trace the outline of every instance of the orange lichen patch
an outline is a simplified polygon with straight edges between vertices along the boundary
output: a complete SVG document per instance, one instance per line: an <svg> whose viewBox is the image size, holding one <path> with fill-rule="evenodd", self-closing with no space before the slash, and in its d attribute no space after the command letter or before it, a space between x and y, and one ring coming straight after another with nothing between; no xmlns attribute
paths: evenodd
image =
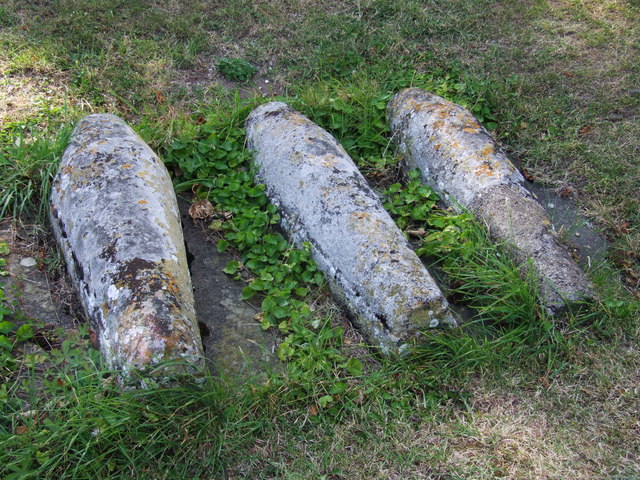
<svg viewBox="0 0 640 480"><path fill-rule="evenodd" d="M443 146L439 143L435 145L434 144L434 148L436 151L440 149Z"/></svg>
<svg viewBox="0 0 640 480"><path fill-rule="evenodd" d="M179 285L174 275L167 271L166 275L168 279L168 280L166 284L166 290L171 293L175 295L179 294L180 290Z"/></svg>
<svg viewBox="0 0 640 480"><path fill-rule="evenodd" d="M366 219L370 217L372 215L366 212L354 212L352 215L357 218L360 219Z"/></svg>
<svg viewBox="0 0 640 480"><path fill-rule="evenodd" d="M165 352L170 353L174 351L177 346L178 346L181 339L179 335L175 336L169 336L165 337Z"/></svg>
<svg viewBox="0 0 640 480"><path fill-rule="evenodd" d="M494 154L495 152L495 148L493 145L489 144L488 144L484 146L481 151L480 154L484 156L490 156Z"/></svg>
<svg viewBox="0 0 640 480"><path fill-rule="evenodd" d="M475 127L467 126L463 128L463 131L467 133L473 133L471 134L479 133L479 127Z"/></svg>
<svg viewBox="0 0 640 480"><path fill-rule="evenodd" d="M492 166L491 164L485 162L477 167L476 166L475 173L478 176L493 176L495 175L495 171Z"/></svg>
<svg viewBox="0 0 640 480"><path fill-rule="evenodd" d="M433 124L433 128L436 129L441 129L443 128L445 124L444 120L436 120Z"/></svg>
<svg viewBox="0 0 640 480"><path fill-rule="evenodd" d="M405 110L412 110L415 112L419 112L425 109L426 105L423 103L419 102L414 99L408 99L404 105Z"/></svg>
<svg viewBox="0 0 640 480"><path fill-rule="evenodd" d="M132 168L132 164L128 163L126 164L124 164L119 168L124 169L128 169Z"/></svg>
<svg viewBox="0 0 640 480"><path fill-rule="evenodd" d="M147 204L148 202L147 200L143 199L141 201L140 199L137 203L142 205L143 204Z"/></svg>
<svg viewBox="0 0 640 480"><path fill-rule="evenodd" d="M468 114L465 116L465 120L467 128L476 129L476 130L480 130L481 126L480 125L473 116L472 116Z"/></svg>
<svg viewBox="0 0 640 480"><path fill-rule="evenodd" d="M63 168L63 173L66 174L71 174L73 172L73 168L71 166L67 165Z"/></svg>

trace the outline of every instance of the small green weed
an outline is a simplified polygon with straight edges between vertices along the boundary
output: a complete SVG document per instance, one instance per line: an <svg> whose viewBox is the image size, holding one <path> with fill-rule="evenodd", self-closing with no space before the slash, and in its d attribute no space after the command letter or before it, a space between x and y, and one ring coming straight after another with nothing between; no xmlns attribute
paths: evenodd
<svg viewBox="0 0 640 480"><path fill-rule="evenodd" d="M245 60L237 58L226 59L228 58L221 58L217 64L217 70L224 75L225 78L230 81L247 82L254 76L257 71L257 68Z"/></svg>
<svg viewBox="0 0 640 480"><path fill-rule="evenodd" d="M18 367L18 363L12 353L16 345L32 338L34 334L33 326L30 324L22 324L16 330L14 323L4 320L5 315L13 312L5 308L2 301L3 296L0 289L0 378L1 382L0 391L0 404L9 400L7 387L8 389L13 382L11 380Z"/></svg>
<svg viewBox="0 0 640 480"><path fill-rule="evenodd" d="M385 207L395 219L397 225L407 234L423 239L417 250L418 255L427 257L440 255L450 251L466 241L467 231L472 218L467 214L454 215L436 208L439 197L430 187L421 184L420 171L416 169L409 172L406 184L394 183L385 191Z"/></svg>

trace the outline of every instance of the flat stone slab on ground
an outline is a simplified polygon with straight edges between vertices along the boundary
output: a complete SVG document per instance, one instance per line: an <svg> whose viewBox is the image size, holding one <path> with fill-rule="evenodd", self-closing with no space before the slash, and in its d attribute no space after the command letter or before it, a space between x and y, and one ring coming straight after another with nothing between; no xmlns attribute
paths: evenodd
<svg viewBox="0 0 640 480"><path fill-rule="evenodd" d="M0 283L5 296L4 304L12 310L20 312L19 317L11 314L5 316L6 320L12 321L16 326L22 323L23 319L66 328L74 328L74 319L65 312L65 306L52 297L52 287L46 274L40 270L37 260L33 256L11 253L5 257L7 263L4 269L9 273L5 276L0 276ZM4 239L0 229L0 243Z"/></svg>
<svg viewBox="0 0 640 480"><path fill-rule="evenodd" d="M597 232L587 219L581 216L576 206L570 199L557 194L553 189L546 188L538 183L527 183L527 187L546 211L559 235L580 266L586 269L603 260L606 256L609 247L609 243L604 236Z"/></svg>
<svg viewBox="0 0 640 480"><path fill-rule="evenodd" d="M222 271L231 258L227 253L218 253L215 244L208 240L207 232L199 225L194 224L188 214L189 204L186 200L178 198L178 202L182 215L184 237L190 259L190 269L194 293L196 314L201 327L205 355L213 371L244 378L260 375L267 369L276 370L282 367L276 355L277 341L275 337L263 329L254 317L259 311L242 299L243 283L235 280Z"/></svg>

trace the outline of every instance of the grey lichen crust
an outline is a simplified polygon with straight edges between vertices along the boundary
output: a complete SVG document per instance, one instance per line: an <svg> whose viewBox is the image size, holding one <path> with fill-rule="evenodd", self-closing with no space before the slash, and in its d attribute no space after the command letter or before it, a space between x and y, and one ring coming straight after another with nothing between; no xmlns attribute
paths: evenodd
<svg viewBox="0 0 640 480"><path fill-rule="evenodd" d="M281 210L282 224L292 240L299 246L304 242L310 242L314 259L326 276L334 294L349 310L355 323L370 343L388 351L399 352L419 339L420 332L442 323L455 324L443 295L419 259L409 246L401 233L346 152L331 135L284 103L274 102L259 106L247 119L247 136L249 147L253 150L258 180L266 184L268 197Z"/></svg>
<svg viewBox="0 0 640 480"><path fill-rule="evenodd" d="M86 117L77 124L63 158L52 188L50 217L55 236L65 258L69 272L78 288L84 309L98 331L101 351L109 368L127 371L138 369L161 378L164 374L186 373L201 374L203 352L194 307L193 295L175 195L170 178L162 162L125 122L113 115L95 114ZM175 365L152 372L159 362L175 361Z"/></svg>
<svg viewBox="0 0 640 480"><path fill-rule="evenodd" d="M594 293L590 282L559 242L547 214L524 186L524 179L489 134L478 122L469 111L436 95L417 88L411 88L397 94L388 107L389 122L407 168L420 168L423 183L435 189L449 206L467 208L487 224L492 238L511 245L516 258L522 262L531 259L539 279L539 291L548 313L554 314L564 310L569 303L593 297Z"/></svg>

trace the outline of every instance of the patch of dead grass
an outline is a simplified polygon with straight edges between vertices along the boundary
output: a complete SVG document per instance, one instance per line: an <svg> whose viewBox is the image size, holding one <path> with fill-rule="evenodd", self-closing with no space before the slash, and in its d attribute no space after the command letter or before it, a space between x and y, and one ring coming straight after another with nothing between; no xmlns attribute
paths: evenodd
<svg viewBox="0 0 640 480"><path fill-rule="evenodd" d="M64 106L65 102L70 96L66 84L67 79L62 75L51 76L35 73L26 73L3 75L0 67L0 123L19 122L39 116L42 110Z"/></svg>

